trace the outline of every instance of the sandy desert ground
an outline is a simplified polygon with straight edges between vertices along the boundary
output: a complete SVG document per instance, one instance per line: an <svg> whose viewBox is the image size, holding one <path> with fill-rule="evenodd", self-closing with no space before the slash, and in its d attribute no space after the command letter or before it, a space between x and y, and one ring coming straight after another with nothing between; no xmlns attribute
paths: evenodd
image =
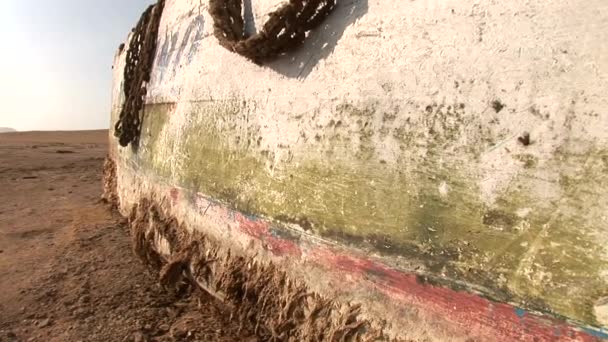
<svg viewBox="0 0 608 342"><path fill-rule="evenodd" d="M156 275L148 271L132 252L128 232L121 217L100 200L102 164L107 150L107 131L88 131L84 132L33 132L0 134L0 295L0 342L7 341L257 341L250 333L250 328L231 321L229 312L210 296L196 292L177 298L157 285Z"/></svg>

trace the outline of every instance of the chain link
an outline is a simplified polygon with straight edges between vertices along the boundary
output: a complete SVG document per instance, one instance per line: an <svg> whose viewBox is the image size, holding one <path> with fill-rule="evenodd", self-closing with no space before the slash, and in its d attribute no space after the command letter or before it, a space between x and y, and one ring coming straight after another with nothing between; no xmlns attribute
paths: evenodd
<svg viewBox="0 0 608 342"><path fill-rule="evenodd" d="M121 146L126 147L130 143L138 145L142 122L142 113L144 108L147 91L147 85L150 80L156 49L159 25L164 6L165 0L159 0L156 5L150 6L142 15L137 25L133 30L133 34L127 51L126 64L124 70L124 89L125 101L121 110L118 120L115 125L115 135L118 139Z"/></svg>
<svg viewBox="0 0 608 342"><path fill-rule="evenodd" d="M260 32L249 37L245 30L242 9L242 0L209 0L209 11L214 21L214 34L222 46L249 59L258 64L269 61L302 45L309 31L319 26L331 13L335 7L337 0L290 0L272 13Z"/></svg>

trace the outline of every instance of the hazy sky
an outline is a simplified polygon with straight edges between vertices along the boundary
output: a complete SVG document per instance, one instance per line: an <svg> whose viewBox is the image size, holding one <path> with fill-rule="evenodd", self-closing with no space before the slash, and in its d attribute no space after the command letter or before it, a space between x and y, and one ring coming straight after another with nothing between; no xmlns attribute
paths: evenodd
<svg viewBox="0 0 608 342"><path fill-rule="evenodd" d="M0 51L0 127L10 127L20 130L63 130L105 128L109 127L109 115L112 71L111 67L114 54L147 6L155 0L0 0L0 41L3 46Z"/></svg>

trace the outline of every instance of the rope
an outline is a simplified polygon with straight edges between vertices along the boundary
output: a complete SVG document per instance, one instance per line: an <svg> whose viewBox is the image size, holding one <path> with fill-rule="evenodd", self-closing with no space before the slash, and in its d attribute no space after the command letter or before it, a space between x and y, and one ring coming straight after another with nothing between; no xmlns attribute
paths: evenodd
<svg viewBox="0 0 608 342"><path fill-rule="evenodd" d="M240 54L258 64L271 60L302 45L309 31L316 28L330 15L336 4L336 0L290 0L272 13L260 32L249 37L245 31L242 4L242 0L209 0L209 11L214 21L214 34L221 45L230 51Z"/></svg>
<svg viewBox="0 0 608 342"><path fill-rule="evenodd" d="M128 48L126 59L126 65L124 69L124 88L125 102L121 110L118 120L115 125L115 135L118 139L121 146L125 147L130 143L137 145L141 131L142 119L141 113L144 108L147 91L147 85L150 80L156 49L159 25L164 6L165 0L159 0L157 4L149 7L142 15L137 25L133 30L133 35Z"/></svg>

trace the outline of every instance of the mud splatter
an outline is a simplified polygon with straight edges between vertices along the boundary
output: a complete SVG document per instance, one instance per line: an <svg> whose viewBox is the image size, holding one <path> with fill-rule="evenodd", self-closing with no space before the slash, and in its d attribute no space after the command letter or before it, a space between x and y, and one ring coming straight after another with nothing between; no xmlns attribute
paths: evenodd
<svg viewBox="0 0 608 342"><path fill-rule="evenodd" d="M518 142L522 144L524 146L528 146L532 144L530 134L531 133L525 132L519 137L518 138Z"/></svg>
<svg viewBox="0 0 608 342"><path fill-rule="evenodd" d="M132 210L129 220L135 253L152 269L159 270L160 279L164 286L178 290L185 284L194 284L207 291L233 308L233 313L241 324L253 324L256 334L265 341L364 341L385 340L381 325L361 318L362 306L348 303L340 303L310 291L305 285L291 278L274 263L264 263L222 246L210 237L188 229L164 213L160 206L150 199L143 199Z"/></svg>
<svg viewBox="0 0 608 342"><path fill-rule="evenodd" d="M104 159L103 170L103 187L102 200L107 203L111 205L113 209L117 209L119 206L119 198L117 192L116 165L113 159L108 156Z"/></svg>
<svg viewBox="0 0 608 342"><path fill-rule="evenodd" d="M502 111L506 105L505 105L499 100L493 100L491 104L492 108L494 109L496 113L498 113Z"/></svg>

